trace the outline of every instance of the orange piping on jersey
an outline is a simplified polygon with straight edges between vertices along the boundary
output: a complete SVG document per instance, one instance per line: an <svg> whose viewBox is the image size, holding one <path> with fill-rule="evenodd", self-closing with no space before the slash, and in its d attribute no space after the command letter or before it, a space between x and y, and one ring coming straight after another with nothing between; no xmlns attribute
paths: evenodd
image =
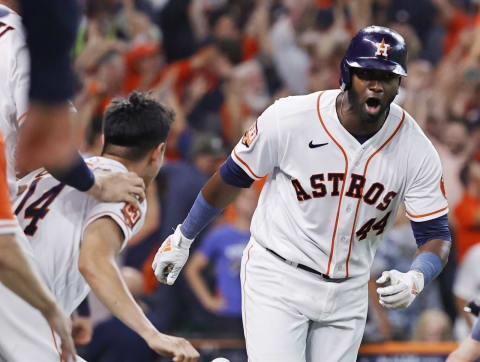
<svg viewBox="0 0 480 362"><path fill-rule="evenodd" d="M247 321L246 317L245 300L245 288L247 272L247 265L250 259L250 250L252 249L253 245L253 243L248 250L248 253L247 260L245 263L244 282L242 288L242 307L243 317L245 336L245 346L247 342Z"/></svg>
<svg viewBox="0 0 480 362"><path fill-rule="evenodd" d="M360 193L360 197L357 202L356 210L350 239L349 246L348 254L346 264L346 279L349 275L349 268L348 270L350 254L351 256L352 243L355 230L358 213L359 208L361 201L363 197L363 186ZM403 112L402 120L401 121L391 136L386 140L384 144L373 153L368 159L365 165L363 176L365 178L367 171L368 166L372 158L382 150L394 137L396 135L403 124L405 119L405 112Z"/></svg>
<svg viewBox="0 0 480 362"><path fill-rule="evenodd" d="M247 168L253 176L259 179L260 179L266 176L257 176L251 169L247 163L240 158L236 152L235 148L234 150L234 154L237 159L245 166L247 167Z"/></svg>
<svg viewBox="0 0 480 362"><path fill-rule="evenodd" d="M28 112L27 110L26 112L25 112L22 114L20 116L16 121L17 124L19 124L23 119L24 118L27 116Z"/></svg>
<svg viewBox="0 0 480 362"><path fill-rule="evenodd" d="M62 362L63 362L61 357L61 353L59 349L57 344L56 339L54 332L54 331L51 327L52 338L53 336L54 345L56 350L59 355L59 361Z"/></svg>
<svg viewBox="0 0 480 362"><path fill-rule="evenodd" d="M317 111L320 122L325 131L332 140L342 152L345 160L345 164L344 179L341 190L340 194L335 223L331 244L331 249L329 259L328 266L326 274L328 277L330 270L331 262L333 254L334 248L334 243L337 229L342 199L343 199L344 188L347 181L348 163L348 159L344 150L341 146L333 137L329 132L326 127L321 116L320 111L320 98L324 92L321 92L318 97L317 102Z"/></svg>
<svg viewBox="0 0 480 362"><path fill-rule="evenodd" d="M410 214L407 210L406 212L409 216L413 218L417 218L429 216L443 211L447 209L449 207L447 206L443 208L426 214L418 215L414 215Z"/></svg>

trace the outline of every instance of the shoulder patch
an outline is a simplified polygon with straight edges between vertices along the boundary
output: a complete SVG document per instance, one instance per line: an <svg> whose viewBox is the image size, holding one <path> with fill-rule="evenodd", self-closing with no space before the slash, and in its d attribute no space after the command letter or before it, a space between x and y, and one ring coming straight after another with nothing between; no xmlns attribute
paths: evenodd
<svg viewBox="0 0 480 362"><path fill-rule="evenodd" d="M258 135L257 122L256 120L247 130L242 138L242 144L243 144L248 148L253 142Z"/></svg>
<svg viewBox="0 0 480 362"><path fill-rule="evenodd" d="M141 214L140 210L137 210L133 208L130 204L126 204L124 208L123 207L122 212L124 216L126 224L132 229L133 229L137 222L140 220Z"/></svg>

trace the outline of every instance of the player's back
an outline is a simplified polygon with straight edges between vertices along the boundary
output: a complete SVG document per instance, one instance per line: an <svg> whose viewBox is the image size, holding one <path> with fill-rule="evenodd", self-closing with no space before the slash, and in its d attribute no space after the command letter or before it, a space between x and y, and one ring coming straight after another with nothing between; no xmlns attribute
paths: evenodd
<svg viewBox="0 0 480 362"><path fill-rule="evenodd" d="M71 313L85 297L88 293L89 287L78 269L78 261L83 234L87 226L96 219L107 216L112 218L121 228L125 237L124 244L143 224L146 204L142 202L142 209L140 213L136 213L123 203L102 203L85 193L80 192L73 188L59 182L44 170L36 170L21 180L20 184L27 184L27 188L14 204L14 209L20 225L28 239L33 250L35 260L41 272L60 304L67 313ZM101 157L94 157L87 160L87 164L94 169L100 169L115 172L127 172L126 168L119 162Z"/></svg>
<svg viewBox="0 0 480 362"><path fill-rule="evenodd" d="M2 81L0 84L0 127L6 146L6 156L8 167L7 175L11 196L14 196L16 192L15 181L16 181L14 167L14 153L16 144L17 124L21 122L25 116L27 109L27 99L29 83L29 57L25 39L25 35L22 24L21 17L6 6L0 4L0 77Z"/></svg>

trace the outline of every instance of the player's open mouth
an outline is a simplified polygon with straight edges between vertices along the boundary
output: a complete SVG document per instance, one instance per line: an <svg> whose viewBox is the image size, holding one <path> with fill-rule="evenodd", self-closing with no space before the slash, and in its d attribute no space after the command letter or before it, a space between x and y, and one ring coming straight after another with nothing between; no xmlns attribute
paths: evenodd
<svg viewBox="0 0 480 362"><path fill-rule="evenodd" d="M365 103L365 106L367 113L371 114L375 114L379 111L381 107L381 103L379 99L371 97L370 99L369 97Z"/></svg>

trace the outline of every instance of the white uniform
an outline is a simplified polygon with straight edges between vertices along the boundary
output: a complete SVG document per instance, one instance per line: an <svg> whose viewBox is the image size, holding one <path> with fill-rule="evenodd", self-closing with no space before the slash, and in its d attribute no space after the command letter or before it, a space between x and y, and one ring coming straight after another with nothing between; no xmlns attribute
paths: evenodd
<svg viewBox="0 0 480 362"><path fill-rule="evenodd" d="M252 221L250 242L245 251L242 266L243 317L249 361L354 361L362 338L367 308L367 284L371 264L378 244L392 225L400 204L405 201L408 218L417 222L436 218L449 212L443 188L441 164L435 149L410 115L392 102L385 125L362 145L341 125L336 112L335 101L341 90L330 90L280 100L268 108L248 131L232 152L232 158L251 178L258 179L269 174ZM297 262L337 280L329 281L314 273L296 268ZM270 249L294 265L289 265L265 249Z"/></svg>
<svg viewBox="0 0 480 362"><path fill-rule="evenodd" d="M87 194L60 183L46 172L37 170L20 181L28 184L28 188L17 200L14 205L15 212L33 250L34 261L62 309L70 315L91 290L78 269L78 260L83 234L88 225L97 219L106 216L111 217L121 229L124 235L123 248L128 240L140 229L144 222L146 207L146 203L142 202L140 212L133 212L131 208L123 203L102 203ZM0 288L0 322L2 333L0 340L3 350L7 350L9 362L23 362L30 361L47 362L59 360L50 329L40 313L5 288ZM87 160L87 164L93 169L111 170L113 172L128 172L120 162L101 157L94 157Z"/></svg>
<svg viewBox="0 0 480 362"><path fill-rule="evenodd" d="M17 139L17 127L24 119L26 115L28 104L28 95L30 66L28 50L25 38L25 33L20 16L7 7L0 5L0 73L2 77L2 81L0 84L0 129L3 135L6 146L7 174L8 183L12 199L16 194L16 180L14 156Z"/></svg>

